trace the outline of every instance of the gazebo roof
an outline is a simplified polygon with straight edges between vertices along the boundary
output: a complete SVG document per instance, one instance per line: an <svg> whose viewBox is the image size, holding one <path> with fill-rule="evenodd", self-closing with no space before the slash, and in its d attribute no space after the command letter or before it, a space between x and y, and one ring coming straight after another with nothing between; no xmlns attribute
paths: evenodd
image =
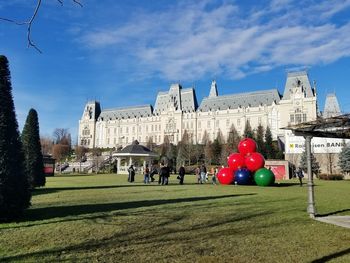
<svg viewBox="0 0 350 263"><path fill-rule="evenodd" d="M150 157L158 157L159 155L146 147L142 145L141 146L137 140L135 140L132 144L125 147L121 150L112 154L113 156L122 157L129 156Z"/></svg>
<svg viewBox="0 0 350 263"><path fill-rule="evenodd" d="M295 135L306 136L318 137L339 138L350 139L350 114L345 114L337 116L328 118L318 118L317 120L298 124L282 128L288 130L292 130Z"/></svg>

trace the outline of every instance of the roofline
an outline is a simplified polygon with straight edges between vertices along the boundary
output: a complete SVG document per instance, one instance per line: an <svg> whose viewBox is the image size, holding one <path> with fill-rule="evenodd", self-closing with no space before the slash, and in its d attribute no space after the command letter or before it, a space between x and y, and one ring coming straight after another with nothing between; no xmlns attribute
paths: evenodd
<svg viewBox="0 0 350 263"><path fill-rule="evenodd" d="M211 98L207 97L204 97L203 100L211 99L215 100L229 98L234 96L236 97L241 96L254 95L258 95L260 93L270 93L277 92L280 98L281 96L281 95L278 90L279 89L268 89L270 90L265 90L255 91L251 92L239 93L224 95L220 95L216 97Z"/></svg>

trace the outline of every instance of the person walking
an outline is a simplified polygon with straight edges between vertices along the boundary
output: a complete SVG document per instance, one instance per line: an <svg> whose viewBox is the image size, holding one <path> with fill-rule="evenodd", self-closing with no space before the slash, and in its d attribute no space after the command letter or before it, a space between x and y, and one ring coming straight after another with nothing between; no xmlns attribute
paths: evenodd
<svg viewBox="0 0 350 263"><path fill-rule="evenodd" d="M162 168L164 167L164 163L162 163L164 162L160 163L159 174L158 172L159 176L158 182L159 186L162 182L163 181L162 176Z"/></svg>
<svg viewBox="0 0 350 263"><path fill-rule="evenodd" d="M149 183L150 177L150 171L148 167L148 164L146 164L144 171L144 182L145 184L149 184L150 182Z"/></svg>
<svg viewBox="0 0 350 263"><path fill-rule="evenodd" d="M164 185L168 185L170 175L170 171L168 166L167 165L166 163L164 166L163 164L160 170L160 172L161 184Z"/></svg>
<svg viewBox="0 0 350 263"><path fill-rule="evenodd" d="M199 184L201 180L200 177L200 166L198 166L195 170L195 174L197 179L197 183Z"/></svg>
<svg viewBox="0 0 350 263"><path fill-rule="evenodd" d="M179 169L179 181L180 179L179 184L182 185L183 185L185 173L185 169L184 166L181 166Z"/></svg>
<svg viewBox="0 0 350 263"><path fill-rule="evenodd" d="M304 185L303 184L302 180L304 176L303 171L300 167L299 167L296 172L296 174L299 180L300 186Z"/></svg>
<svg viewBox="0 0 350 263"><path fill-rule="evenodd" d="M206 168L205 164L202 164L201 168L200 166L200 183L202 184L206 182L207 169Z"/></svg>
<svg viewBox="0 0 350 263"><path fill-rule="evenodd" d="M128 169L128 182L134 182L135 172L133 165L132 166L132 163Z"/></svg>
<svg viewBox="0 0 350 263"><path fill-rule="evenodd" d="M213 171L212 178L212 184L216 185L217 183L217 177L218 171L218 167L215 167Z"/></svg>
<svg viewBox="0 0 350 263"><path fill-rule="evenodd" d="M156 165L153 164L151 168L150 176L151 182L154 182L155 180L154 175L158 173L156 166Z"/></svg>

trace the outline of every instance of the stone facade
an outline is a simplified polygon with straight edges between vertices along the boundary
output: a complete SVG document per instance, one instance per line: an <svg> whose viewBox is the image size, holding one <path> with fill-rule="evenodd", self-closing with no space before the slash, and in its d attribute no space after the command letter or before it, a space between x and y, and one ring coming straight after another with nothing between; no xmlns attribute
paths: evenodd
<svg viewBox="0 0 350 263"><path fill-rule="evenodd" d="M205 130L212 141L220 130L226 139L232 125L242 134L247 120L254 130L261 123L265 128L269 126L275 139L279 138L284 141L285 131L280 129L288 125L316 119L317 113L317 97L315 87L312 88L306 71L288 73L283 97L277 89L273 89L220 96L215 80L212 82L208 96L198 105L194 88L183 88L178 84L171 85L168 91L158 93L154 108L150 105L145 105L101 110L99 103L94 101L87 103L79 124L79 144L90 148L95 147L115 147L124 146L136 140L145 145L150 140L157 144L162 144L166 135L171 142L177 144L181 139L186 129L194 143L201 143Z"/></svg>

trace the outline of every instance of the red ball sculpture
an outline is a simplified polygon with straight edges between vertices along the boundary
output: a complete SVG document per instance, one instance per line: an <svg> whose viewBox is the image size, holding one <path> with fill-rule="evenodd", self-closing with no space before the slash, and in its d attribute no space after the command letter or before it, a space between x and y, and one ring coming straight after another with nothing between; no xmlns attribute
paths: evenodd
<svg viewBox="0 0 350 263"><path fill-rule="evenodd" d="M238 145L238 149L241 154L245 155L250 154L254 152L256 152L257 146L256 142L252 139L250 138L246 138L242 140L241 140Z"/></svg>
<svg viewBox="0 0 350 263"><path fill-rule="evenodd" d="M264 167L265 161L263 155L257 152L253 152L245 158L245 163L247 168L252 172L256 171L259 169Z"/></svg>
<svg viewBox="0 0 350 263"><path fill-rule="evenodd" d="M221 168L217 175L218 181L219 179L220 184L231 184L234 180L234 174L233 170L228 167L223 167L225 168Z"/></svg>
<svg viewBox="0 0 350 263"><path fill-rule="evenodd" d="M229 155L228 160L228 166L233 170L237 170L237 169L245 167L245 160L244 156L238 153L233 153Z"/></svg>

